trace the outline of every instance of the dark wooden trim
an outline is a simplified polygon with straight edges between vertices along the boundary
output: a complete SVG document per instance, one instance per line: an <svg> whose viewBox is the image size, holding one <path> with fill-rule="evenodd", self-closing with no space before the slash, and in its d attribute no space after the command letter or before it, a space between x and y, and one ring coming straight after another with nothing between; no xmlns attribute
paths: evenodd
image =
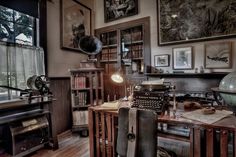
<svg viewBox="0 0 236 157"><path fill-rule="evenodd" d="M47 0L40 0L39 3L40 16L39 17L39 46L41 46L44 50L44 57L45 71L46 76L48 73L48 62L47 53L48 55L47 46Z"/></svg>
<svg viewBox="0 0 236 157"><path fill-rule="evenodd" d="M159 77L164 78L162 77L169 78L210 78L208 79L213 78L222 78L228 74L230 73L224 72L218 72L216 73L147 73L144 75L151 77Z"/></svg>

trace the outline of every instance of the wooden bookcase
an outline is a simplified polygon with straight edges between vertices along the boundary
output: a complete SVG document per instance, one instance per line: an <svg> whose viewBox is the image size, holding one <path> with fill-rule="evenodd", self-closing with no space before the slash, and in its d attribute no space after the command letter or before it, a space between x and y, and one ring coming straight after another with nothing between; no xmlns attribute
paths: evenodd
<svg viewBox="0 0 236 157"><path fill-rule="evenodd" d="M100 28L95 31L96 36L102 41L103 45L102 53L100 54L99 58L101 66L105 69L105 74L111 74L115 72L119 67L123 68L125 74L131 74L136 73L141 74L145 73L150 72L150 67L151 63L150 56L151 55L150 50L150 20L149 16L144 18L138 19L136 20L118 24L106 27Z"/></svg>
<svg viewBox="0 0 236 157"><path fill-rule="evenodd" d="M100 104L102 104L104 100L104 96L103 77L103 69L101 68L81 68L77 69L72 69L70 70L71 76L71 99L72 119L73 123L72 124L72 131L79 131L88 130L88 107L93 106Z"/></svg>
<svg viewBox="0 0 236 157"><path fill-rule="evenodd" d="M120 68L122 68L122 73L126 76L127 80L131 81L134 79L139 78L145 73L149 73L151 68L151 61L150 38L150 17L145 17L139 19L110 26L101 28L95 30L95 35L101 40L103 44L103 48L101 52L98 57L100 65L104 70L104 81L106 82L105 87L105 98L109 97L111 101L115 97L119 98L124 96L124 85L116 85L110 80L110 76L114 73ZM114 90L115 87L118 90ZM129 83L127 81L127 86Z"/></svg>

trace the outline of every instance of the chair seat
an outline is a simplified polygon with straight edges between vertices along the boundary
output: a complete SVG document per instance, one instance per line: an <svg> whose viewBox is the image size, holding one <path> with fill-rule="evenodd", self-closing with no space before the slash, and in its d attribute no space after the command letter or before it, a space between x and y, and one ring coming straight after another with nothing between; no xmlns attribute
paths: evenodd
<svg viewBox="0 0 236 157"><path fill-rule="evenodd" d="M157 157L177 157L177 156L174 152L164 149L166 148L158 147L157 150Z"/></svg>

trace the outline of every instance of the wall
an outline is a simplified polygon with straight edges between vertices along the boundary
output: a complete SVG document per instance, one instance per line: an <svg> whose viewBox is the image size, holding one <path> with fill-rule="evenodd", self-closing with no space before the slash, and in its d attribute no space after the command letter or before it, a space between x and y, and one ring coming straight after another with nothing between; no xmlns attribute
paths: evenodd
<svg viewBox="0 0 236 157"><path fill-rule="evenodd" d="M52 0L52 2L47 2L47 38L48 44L47 42L48 48L48 73L49 77L56 77L69 76L69 74L68 69L77 68L79 67L79 64L81 60L87 59L87 55L80 53L66 50L62 50L60 47L60 0ZM85 5L92 9L94 8L94 1L92 0L81 0L80 2Z"/></svg>
<svg viewBox="0 0 236 157"><path fill-rule="evenodd" d="M151 26L150 25L151 33L151 57L152 65L154 65L154 55L161 54L172 54L172 48L175 47L189 46L193 46L194 56L195 61L193 62L195 63L194 67L198 68L203 65L204 49L204 43L206 42L199 42L187 44L178 45L170 46L163 46L161 47L157 46L157 3L156 5L157 0L149 0L143 1L145 0L139 0L139 11L138 15L136 15L118 20L112 22L104 23L104 0L96 0L95 5L95 12L96 10L95 19L95 29L115 24L132 20L143 17L150 16L150 20ZM233 65L233 69L222 69L212 70L212 72L221 71L229 71L236 70L236 61L235 63L236 57L236 39L230 39L230 41L233 41L233 57L232 61L234 61ZM164 68L163 69L164 71L169 70L167 71L172 72L172 58L170 61L170 67ZM210 72L210 70L205 69L205 72ZM194 72L194 70L188 70L188 72ZM213 42L215 41L211 41L209 42Z"/></svg>
<svg viewBox="0 0 236 157"><path fill-rule="evenodd" d="M72 117L71 112L71 108L70 97L71 99L70 90L70 81L68 69L78 68L81 60L87 59L87 55L81 53L77 53L72 51L62 50L60 47L60 0L52 0L52 2L47 2L47 36L48 56L47 54L48 62L48 75L50 78L50 87L56 101L53 102L53 106L55 109L53 113L53 117L55 120L55 125L57 129L57 133L59 134L71 128L72 123L71 118ZM87 6L92 9L94 8L94 0L80 0L81 3ZM92 29L93 27L94 19L92 18ZM92 12L92 17L94 16L94 12Z"/></svg>

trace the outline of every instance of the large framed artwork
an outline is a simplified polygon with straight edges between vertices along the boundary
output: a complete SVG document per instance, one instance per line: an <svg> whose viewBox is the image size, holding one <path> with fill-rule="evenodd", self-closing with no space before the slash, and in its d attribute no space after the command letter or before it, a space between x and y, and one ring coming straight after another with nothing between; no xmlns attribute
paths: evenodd
<svg viewBox="0 0 236 157"><path fill-rule="evenodd" d="M138 14L138 0L104 0L104 16L105 22L113 21L121 18L131 16L137 14Z"/></svg>
<svg viewBox="0 0 236 157"><path fill-rule="evenodd" d="M79 42L80 38L86 35L90 35L91 33L91 9L89 8L77 1L71 0L61 0L61 48L71 50L83 52L79 50Z"/></svg>
<svg viewBox="0 0 236 157"><path fill-rule="evenodd" d="M228 38L236 36L236 4L235 0L180 0L157 0L158 9L157 13L158 19L158 43L160 46L198 41L205 40Z"/></svg>
<svg viewBox="0 0 236 157"><path fill-rule="evenodd" d="M173 48L173 69L178 70L185 70L192 69L193 67L193 56L192 47L179 47L177 48Z"/></svg>
<svg viewBox="0 0 236 157"><path fill-rule="evenodd" d="M205 57L204 61L205 65L205 68L231 68L232 52L232 46L231 42L217 42L215 43L209 43L205 44Z"/></svg>

